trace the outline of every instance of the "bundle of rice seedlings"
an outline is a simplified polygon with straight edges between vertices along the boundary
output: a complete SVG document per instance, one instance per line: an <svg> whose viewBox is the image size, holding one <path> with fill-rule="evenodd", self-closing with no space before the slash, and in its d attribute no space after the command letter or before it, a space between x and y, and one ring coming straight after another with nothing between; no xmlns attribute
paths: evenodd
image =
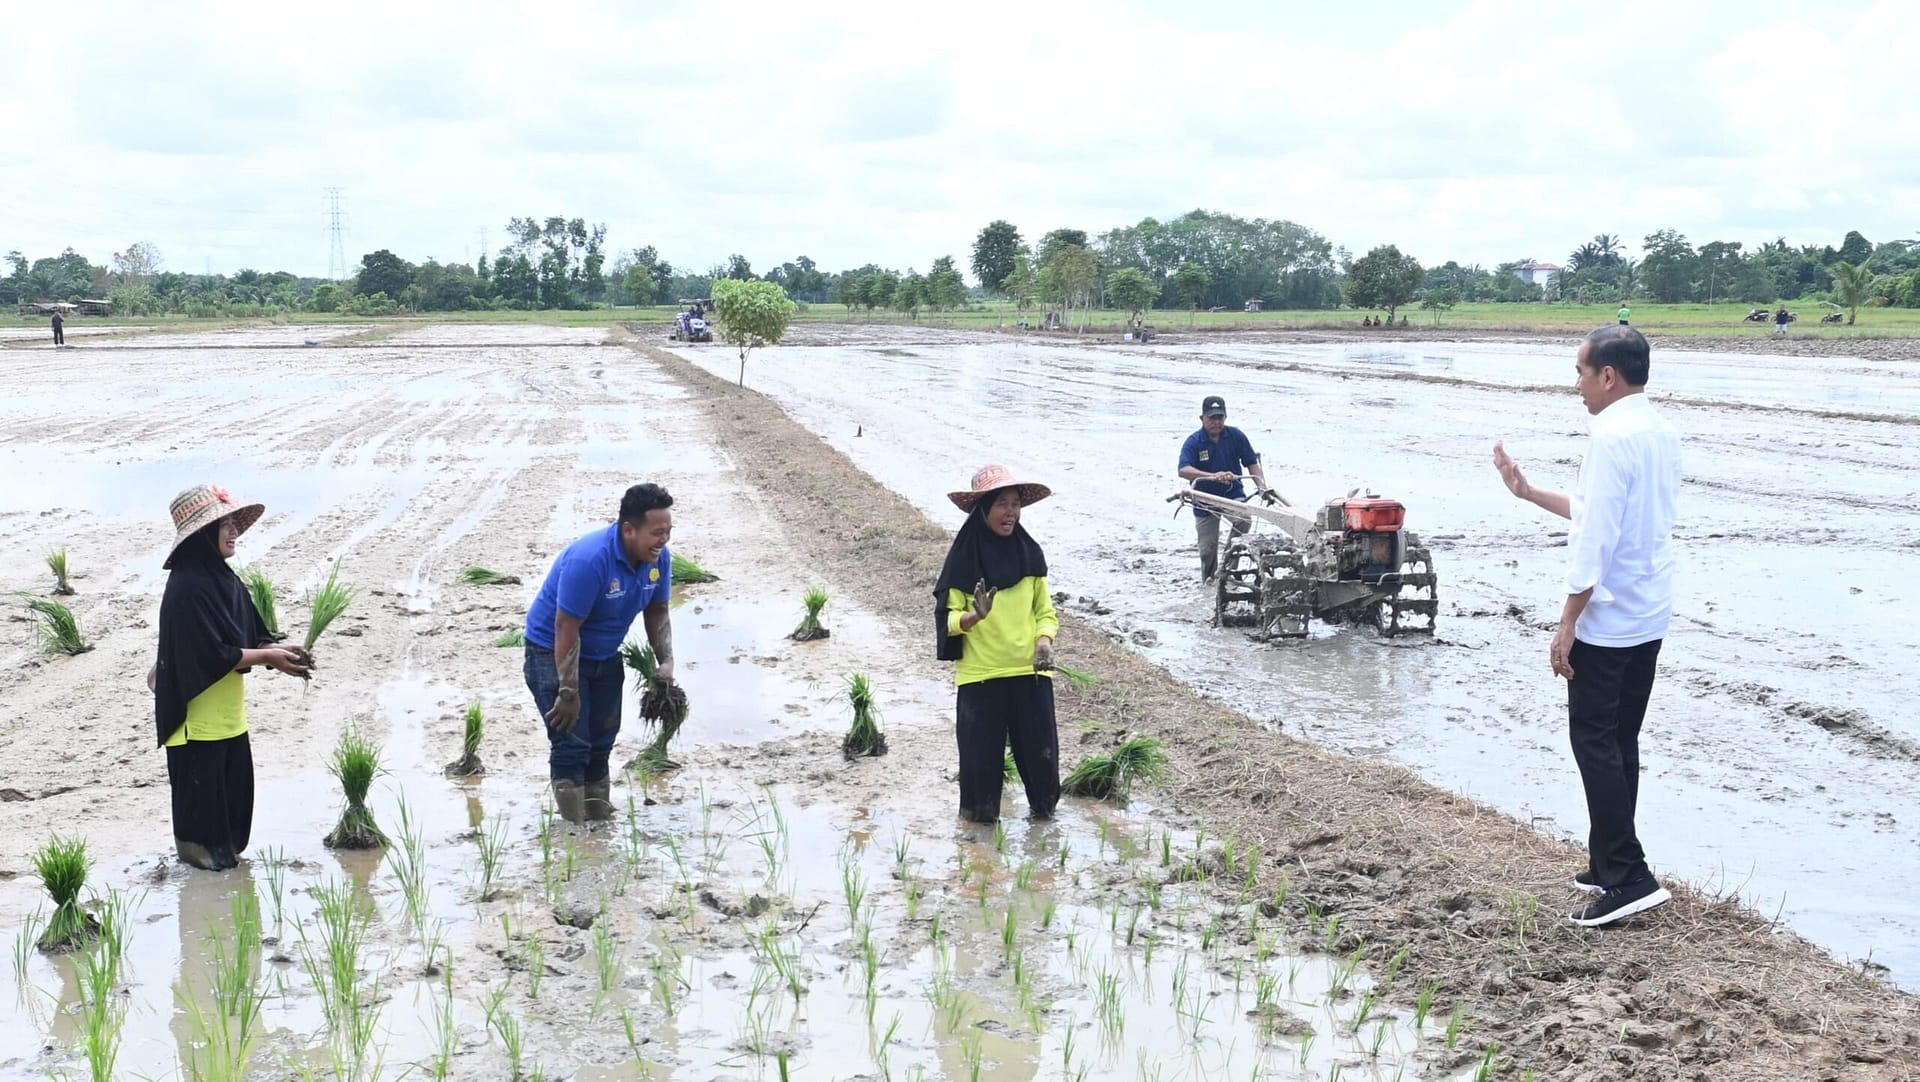
<svg viewBox="0 0 1920 1082"><path fill-rule="evenodd" d="M27 605L41 623L41 644L44 652L77 655L93 650L93 646L82 637L73 614L63 603L46 599L28 598Z"/></svg>
<svg viewBox="0 0 1920 1082"><path fill-rule="evenodd" d="M264 572L249 567L239 573L267 630L276 641L284 637L278 621L276 589L274 585Z"/></svg>
<svg viewBox="0 0 1920 1082"><path fill-rule="evenodd" d="M460 758L446 767L445 772L448 776L469 777L485 773L485 769L477 754L484 732L484 717L481 705L477 700L467 708L463 717L462 754Z"/></svg>
<svg viewBox="0 0 1920 1082"><path fill-rule="evenodd" d="M57 596L70 596L76 593L70 584L68 578L68 556L65 547L49 551L45 556L46 563L56 580L53 594Z"/></svg>
<svg viewBox="0 0 1920 1082"><path fill-rule="evenodd" d="M1006 752L1003 764L1003 779L1007 781L1018 781L1019 777L1017 766L1010 752Z"/></svg>
<svg viewBox="0 0 1920 1082"><path fill-rule="evenodd" d="M636 682L642 689L639 705L639 718L644 726L658 730L653 741L629 765L629 769L638 766L655 773L679 768L679 764L668 757L666 749L683 724L690 710L690 701L680 685L666 683L659 678L659 667L655 653L649 644L627 641L620 650L625 664L636 673Z"/></svg>
<svg viewBox="0 0 1920 1082"><path fill-rule="evenodd" d="M520 577L499 572L481 566L467 566L459 573L459 580L462 584L478 586L517 585L521 583Z"/></svg>
<svg viewBox="0 0 1920 1082"><path fill-rule="evenodd" d="M677 553L673 553L671 559L672 580L675 585L704 583L718 581L718 576L707 571L694 561Z"/></svg>
<svg viewBox="0 0 1920 1082"><path fill-rule="evenodd" d="M804 613L802 621L789 637L795 641L804 642L830 638L830 630L820 624L820 615L829 600L828 595L824 588L815 587L808 590L803 597Z"/></svg>
<svg viewBox="0 0 1920 1082"><path fill-rule="evenodd" d="M55 904L55 909L38 941L39 949L51 953L59 953L84 947L100 931L97 919L79 907L78 900L91 866L84 839L68 838L56 834L33 855L36 874Z"/></svg>
<svg viewBox="0 0 1920 1082"><path fill-rule="evenodd" d="M1107 753L1094 755L1081 760L1063 782L1063 792L1069 795L1091 797L1121 802L1126 799L1133 783L1138 780L1156 782L1163 779L1168 760L1161 741L1148 737L1132 737Z"/></svg>
<svg viewBox="0 0 1920 1082"><path fill-rule="evenodd" d="M524 629L516 628L501 634L493 640L493 646L504 648L524 646L526 641Z"/></svg>
<svg viewBox="0 0 1920 1082"><path fill-rule="evenodd" d="M323 840L329 848L364 849L385 847L388 840L378 826L365 802L373 779L381 772L379 746L351 725L342 734L328 769L340 781L348 803L337 825Z"/></svg>
<svg viewBox="0 0 1920 1082"><path fill-rule="evenodd" d="M1073 683L1082 687L1090 687L1098 684L1098 678L1088 672L1064 666L1056 665L1053 671L1066 678Z"/></svg>
<svg viewBox="0 0 1920 1082"><path fill-rule="evenodd" d="M344 613L354 598L354 589L339 579L340 563L337 559L327 579L320 589L309 595L310 621L303 643L303 648L310 653L316 641L331 623Z"/></svg>
<svg viewBox="0 0 1920 1082"><path fill-rule="evenodd" d="M848 699L853 711L853 720L843 743L843 752L847 758L884 755L887 751L887 743L877 724L877 711L870 681L862 674L856 674L849 679Z"/></svg>

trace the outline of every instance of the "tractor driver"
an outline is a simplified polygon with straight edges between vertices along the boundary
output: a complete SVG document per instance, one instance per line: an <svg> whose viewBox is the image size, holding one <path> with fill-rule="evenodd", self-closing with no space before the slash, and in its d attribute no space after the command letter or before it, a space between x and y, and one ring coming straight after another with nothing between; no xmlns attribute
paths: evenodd
<svg viewBox="0 0 1920 1082"><path fill-rule="evenodd" d="M1179 477L1190 482L1197 491L1241 501L1248 499L1242 483L1242 474L1251 473L1258 491L1270 504L1273 500L1258 455L1242 430L1227 425L1225 401L1221 396L1208 396L1202 401L1201 428L1186 439L1179 458ZM1202 579L1211 580L1217 572L1220 548L1220 516L1194 506ZM1250 529L1249 519L1231 515L1231 535L1238 536Z"/></svg>

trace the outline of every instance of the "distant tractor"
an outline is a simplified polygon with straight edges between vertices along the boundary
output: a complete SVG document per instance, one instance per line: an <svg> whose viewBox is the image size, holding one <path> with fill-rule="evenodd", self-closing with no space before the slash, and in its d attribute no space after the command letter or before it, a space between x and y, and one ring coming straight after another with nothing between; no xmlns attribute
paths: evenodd
<svg viewBox="0 0 1920 1082"><path fill-rule="evenodd" d="M704 317L704 309L696 305L687 311L676 313L675 321L669 337L672 341L701 342L712 342L712 335L710 325Z"/></svg>
<svg viewBox="0 0 1920 1082"><path fill-rule="evenodd" d="M1407 632L1432 634L1437 620L1437 578L1430 553L1414 534L1404 530L1404 504L1370 495L1333 499L1311 514L1281 500L1274 507L1244 503L1185 488L1171 500L1255 525L1253 529L1230 540L1216 578L1215 626L1243 628L1256 641L1307 636L1311 619L1340 624L1369 624L1385 637ZM1262 532L1262 523L1277 528Z"/></svg>

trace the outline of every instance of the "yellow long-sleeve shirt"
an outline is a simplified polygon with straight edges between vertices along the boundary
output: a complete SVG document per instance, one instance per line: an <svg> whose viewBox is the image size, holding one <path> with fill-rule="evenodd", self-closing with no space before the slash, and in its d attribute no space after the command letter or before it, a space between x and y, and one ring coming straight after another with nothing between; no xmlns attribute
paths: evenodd
<svg viewBox="0 0 1920 1082"><path fill-rule="evenodd" d="M949 591L947 631L964 639L963 654L956 667L957 686L998 678L1034 675L1034 651L1038 637L1057 638L1060 624L1051 599L1046 577L1030 576L997 592L991 613L969 631L962 628L962 617L971 607L971 594L954 588Z"/></svg>

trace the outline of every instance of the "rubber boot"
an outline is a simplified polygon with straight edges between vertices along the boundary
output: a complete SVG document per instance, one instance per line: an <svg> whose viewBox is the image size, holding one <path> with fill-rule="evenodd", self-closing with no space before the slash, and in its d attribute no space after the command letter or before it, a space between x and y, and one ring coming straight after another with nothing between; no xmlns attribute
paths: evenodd
<svg viewBox="0 0 1920 1082"><path fill-rule="evenodd" d="M204 870L215 871L224 870L222 866L204 845L176 838L176 852L178 859L182 862Z"/></svg>
<svg viewBox="0 0 1920 1082"><path fill-rule="evenodd" d="M568 779L553 779L552 788L556 804L561 816L566 822L578 824L585 821L585 790L580 784Z"/></svg>
<svg viewBox="0 0 1920 1082"><path fill-rule="evenodd" d="M590 821L606 821L614 818L615 808L611 800L611 782L609 777L598 781L588 781L584 788L584 806L586 819Z"/></svg>

